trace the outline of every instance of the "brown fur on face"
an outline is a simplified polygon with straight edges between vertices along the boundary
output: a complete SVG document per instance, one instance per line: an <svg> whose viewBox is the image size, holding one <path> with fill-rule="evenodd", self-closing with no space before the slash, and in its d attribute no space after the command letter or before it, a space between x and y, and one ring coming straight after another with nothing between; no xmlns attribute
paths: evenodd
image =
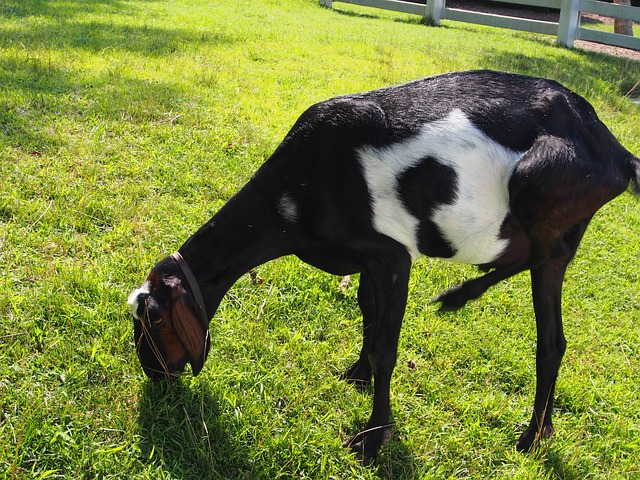
<svg viewBox="0 0 640 480"><path fill-rule="evenodd" d="M210 344L207 327L201 324L198 309L191 292L183 287L188 284L170 260L166 259L154 266L143 285L129 296L129 302L134 318L134 337L138 356L144 371L151 378L156 379L183 371L187 362L191 363L193 374L197 375L201 370L209 350Z"/></svg>

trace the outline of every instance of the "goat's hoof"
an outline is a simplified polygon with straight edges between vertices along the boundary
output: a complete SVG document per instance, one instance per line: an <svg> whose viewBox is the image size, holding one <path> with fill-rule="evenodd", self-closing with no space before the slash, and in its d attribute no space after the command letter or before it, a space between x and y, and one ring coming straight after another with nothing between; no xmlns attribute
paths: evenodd
<svg viewBox="0 0 640 480"><path fill-rule="evenodd" d="M391 428L388 426L369 429L359 433L349 440L343 443L343 447L350 448L353 453L355 453L360 462L364 465L368 465L376 459L379 450L383 443L387 442L391 436Z"/></svg>
<svg viewBox="0 0 640 480"><path fill-rule="evenodd" d="M554 429L552 425L543 426L541 430L535 425L530 425L528 429L524 432L522 434L516 444L516 450L525 453L531 451L539 442L542 438L551 438L554 434Z"/></svg>
<svg viewBox="0 0 640 480"><path fill-rule="evenodd" d="M432 300L431 303L440 303L439 312L455 312L462 308L468 300L461 290L461 286L457 286L441 294Z"/></svg>
<svg viewBox="0 0 640 480"><path fill-rule="evenodd" d="M356 455L357 460L364 466L368 466L375 460L377 455L366 455L364 446L363 442L351 443L351 441L343 443L343 447L350 448L352 452Z"/></svg>
<svg viewBox="0 0 640 480"><path fill-rule="evenodd" d="M345 374L342 374L340 378L348 383L356 385L360 389L364 390L371 382L371 371L370 367L363 367L360 360L354 364L346 370Z"/></svg>

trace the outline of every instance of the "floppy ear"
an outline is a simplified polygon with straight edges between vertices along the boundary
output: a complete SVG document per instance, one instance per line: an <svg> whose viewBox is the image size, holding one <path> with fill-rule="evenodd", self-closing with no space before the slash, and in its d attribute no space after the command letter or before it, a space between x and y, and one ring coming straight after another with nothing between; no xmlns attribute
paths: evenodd
<svg viewBox="0 0 640 480"><path fill-rule="evenodd" d="M174 299L172 311L172 324L178 338L188 354L192 369L193 375L198 375L202 369L210 347L210 342L208 329L199 321L199 317L193 308L185 298L187 294L184 290Z"/></svg>

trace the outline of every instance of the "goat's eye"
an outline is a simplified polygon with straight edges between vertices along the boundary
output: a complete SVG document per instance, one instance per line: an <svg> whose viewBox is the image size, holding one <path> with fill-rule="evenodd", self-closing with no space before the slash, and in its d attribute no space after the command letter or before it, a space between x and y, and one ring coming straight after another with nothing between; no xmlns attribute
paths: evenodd
<svg viewBox="0 0 640 480"><path fill-rule="evenodd" d="M152 327L159 327L163 322L163 318L164 317L160 316L154 319L150 319L150 323Z"/></svg>
<svg viewBox="0 0 640 480"><path fill-rule="evenodd" d="M157 315L157 313L153 307L155 303L148 295L144 299L144 307L143 318L149 327L153 328L157 328L163 324L163 315Z"/></svg>

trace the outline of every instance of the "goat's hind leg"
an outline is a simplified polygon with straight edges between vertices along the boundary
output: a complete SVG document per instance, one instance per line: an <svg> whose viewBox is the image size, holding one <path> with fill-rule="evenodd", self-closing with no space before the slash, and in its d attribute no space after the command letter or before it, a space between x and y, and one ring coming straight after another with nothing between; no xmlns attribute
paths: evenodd
<svg viewBox="0 0 640 480"><path fill-rule="evenodd" d="M531 270L532 287L534 308L536 316L537 334L536 375L536 392L533 413L529 426L521 435L516 445L518 451L528 451L539 439L550 437L553 433L552 417L553 401L556 381L560 364L566 348L566 341L563 333L561 313L561 297L562 285L568 261L555 260Z"/></svg>
<svg viewBox="0 0 640 480"><path fill-rule="evenodd" d="M553 435L552 414L556 380L566 346L562 325L561 298L563 282L567 266L575 254L591 217L609 194L607 184L592 173L588 173L589 158L577 158L578 146L573 147L565 141L552 137L541 137L518 163L510 179L509 190L512 214L516 217L532 240L532 257L540 260L531 266L531 281L537 333L536 368L536 391L533 412L529 426L519 439L515 447L520 451L527 451L541 438Z"/></svg>
<svg viewBox="0 0 640 480"><path fill-rule="evenodd" d="M432 300L433 303L440 303L439 312L451 312L456 311L463 307L467 301L478 298L483 294L492 286L503 280L508 278L529 268L528 264L519 264L511 266L499 268L480 277L470 280L451 288Z"/></svg>
<svg viewBox="0 0 640 480"><path fill-rule="evenodd" d="M588 224L588 219L571 229L555 243L562 246L557 251L563 251L562 257L552 258L543 264L531 269L532 294L536 319L537 337L536 364L536 392L532 417L528 428L521 435L516 445L518 451L528 451L539 439L550 437L553 433L552 414L556 380L566 346L562 323L561 300L562 288L567 267L576 252Z"/></svg>

